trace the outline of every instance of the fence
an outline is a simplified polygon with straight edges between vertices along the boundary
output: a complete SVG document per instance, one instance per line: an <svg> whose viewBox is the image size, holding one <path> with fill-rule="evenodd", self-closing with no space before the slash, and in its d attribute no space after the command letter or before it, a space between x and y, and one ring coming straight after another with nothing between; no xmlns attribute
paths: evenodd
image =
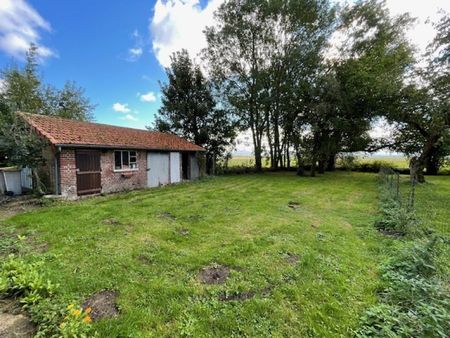
<svg viewBox="0 0 450 338"><path fill-rule="evenodd" d="M400 188L400 174L391 168L387 167L381 167L379 175L382 181L390 190L392 195L398 200L400 204L403 204ZM411 182L410 190L408 194L407 204L406 205L409 210L414 208L415 199L416 179Z"/></svg>

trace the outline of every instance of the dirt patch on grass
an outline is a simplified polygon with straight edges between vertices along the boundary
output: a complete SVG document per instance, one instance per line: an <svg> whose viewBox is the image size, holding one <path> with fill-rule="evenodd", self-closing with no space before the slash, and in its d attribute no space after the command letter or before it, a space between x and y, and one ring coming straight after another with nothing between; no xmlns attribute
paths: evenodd
<svg viewBox="0 0 450 338"><path fill-rule="evenodd" d="M119 316L119 310L116 301L118 294L116 291L110 290L104 290L94 294L85 301L82 306L85 310L88 307L92 308L91 317L94 320L99 320L105 318L113 318Z"/></svg>
<svg viewBox="0 0 450 338"><path fill-rule="evenodd" d="M197 277L200 282L206 284L223 284L228 278L230 274L230 270L228 267L220 265L215 265L207 267L200 269L202 270L198 273Z"/></svg>
<svg viewBox="0 0 450 338"><path fill-rule="evenodd" d="M14 197L2 196L0 200L0 221L7 219L16 215L17 214L37 209L45 205L44 201L40 199L35 198L32 196L25 195L23 196L16 196Z"/></svg>
<svg viewBox="0 0 450 338"><path fill-rule="evenodd" d="M297 264L300 260L300 256L296 254L291 253L287 253L284 258L287 263L292 264Z"/></svg>
<svg viewBox="0 0 450 338"><path fill-rule="evenodd" d="M0 337L4 338L29 337L33 337L36 331L36 327L34 323L26 315L21 312L20 308L17 303L13 300L4 300L0 300Z"/></svg>
<svg viewBox="0 0 450 338"><path fill-rule="evenodd" d="M288 203L288 207L294 210L298 210L296 209L300 208L300 203L296 201L291 201L289 202Z"/></svg>

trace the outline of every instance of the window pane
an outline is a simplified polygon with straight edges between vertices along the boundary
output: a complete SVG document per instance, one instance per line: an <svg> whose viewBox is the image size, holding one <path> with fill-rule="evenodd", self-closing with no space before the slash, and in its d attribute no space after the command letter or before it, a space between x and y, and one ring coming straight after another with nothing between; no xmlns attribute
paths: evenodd
<svg viewBox="0 0 450 338"><path fill-rule="evenodd" d="M121 169L121 153L120 151L116 151L114 152L115 160L115 169Z"/></svg>
<svg viewBox="0 0 450 338"><path fill-rule="evenodd" d="M136 157L136 151L130 151L130 156L132 157Z"/></svg>
<svg viewBox="0 0 450 338"><path fill-rule="evenodd" d="M127 151L123 151L122 154L122 164L127 166L129 165L129 152Z"/></svg>

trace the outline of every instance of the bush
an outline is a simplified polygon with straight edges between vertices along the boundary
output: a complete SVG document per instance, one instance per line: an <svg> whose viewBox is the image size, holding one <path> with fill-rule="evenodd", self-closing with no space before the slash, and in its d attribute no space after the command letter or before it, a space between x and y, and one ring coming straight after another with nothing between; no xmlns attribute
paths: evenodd
<svg viewBox="0 0 450 338"><path fill-rule="evenodd" d="M379 216L375 222L375 226L379 231L390 232L397 234L404 235L408 234L413 235L417 234L421 231L419 222L414 209L410 205L409 201L406 202L402 200L396 185L398 182L394 180L394 176L388 176L390 175L396 175L392 170L384 168L380 173L380 201Z"/></svg>
<svg viewBox="0 0 450 338"><path fill-rule="evenodd" d="M380 230L394 231L410 235L416 242L405 242L403 249L398 252L392 252L392 258L385 263L381 269L383 287L379 292L379 304L375 305L368 309L362 317L360 328L356 333L356 337L447 337L447 333L450 332L450 291L447 286L448 281L440 280L436 263L439 257L441 245L449 245L437 237L427 240L418 241L418 221L412 203L408 202L406 207L402 200L397 187L398 182L395 178L395 173L389 169L383 168L380 172L380 216L374 226Z"/></svg>
<svg viewBox="0 0 450 338"><path fill-rule="evenodd" d="M38 271L43 262L27 263L21 260L15 259L14 256L9 256L6 262L3 263L1 272L0 273L0 294L12 297L16 297L20 299L20 302L26 306L30 306L39 302L44 298L52 296L56 286L49 281L46 281Z"/></svg>
<svg viewBox="0 0 450 338"><path fill-rule="evenodd" d="M426 243L414 244L401 251L397 256L386 263L382 270L382 280L386 286L380 293L381 303L369 308L362 318L362 324L356 335L360 337L447 337L447 333L450 332L450 293L444 282L437 277L435 264L437 243L436 238Z"/></svg>
<svg viewBox="0 0 450 338"><path fill-rule="evenodd" d="M35 337L71 337L76 338L93 337L98 336L91 327L90 308L84 310L72 304L66 306L55 297L57 286L44 278L40 272L40 268L44 263L43 261L28 263L11 255L1 266L0 275L0 295L8 297L16 297L30 315L33 322L38 323L38 331Z"/></svg>

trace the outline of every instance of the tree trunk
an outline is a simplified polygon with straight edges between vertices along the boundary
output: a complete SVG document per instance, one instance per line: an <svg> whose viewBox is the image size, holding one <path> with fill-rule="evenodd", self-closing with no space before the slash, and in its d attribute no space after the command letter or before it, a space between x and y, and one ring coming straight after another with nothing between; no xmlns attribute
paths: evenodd
<svg viewBox="0 0 450 338"><path fill-rule="evenodd" d="M260 146L255 145L255 168L257 172L261 172L262 170L262 151Z"/></svg>
<svg viewBox="0 0 450 338"><path fill-rule="evenodd" d="M319 160L318 165L318 173L320 174L324 174L325 170L325 160Z"/></svg>
<svg viewBox="0 0 450 338"><path fill-rule="evenodd" d="M437 175L439 171L440 164L439 163L439 158L438 153L437 155L438 150L437 148L433 148L432 154L430 156L427 160L426 163L426 174L429 175Z"/></svg>
<svg viewBox="0 0 450 338"><path fill-rule="evenodd" d="M297 175L302 176L304 176L304 170L303 163L301 157L301 155L299 151L296 151L297 163Z"/></svg>
<svg viewBox="0 0 450 338"><path fill-rule="evenodd" d="M428 163L432 158L436 156L437 150L437 143L439 139L439 135L431 135L428 139L423 149L421 154L418 158L416 157L411 158L410 163L410 176L412 181L415 180L419 183L424 183L425 181L424 174L424 170Z"/></svg>
<svg viewBox="0 0 450 338"><path fill-rule="evenodd" d="M326 170L329 171L335 171L336 167L336 154L331 154L328 158Z"/></svg>
<svg viewBox="0 0 450 338"><path fill-rule="evenodd" d="M423 171L425 167L425 163L421 157L417 158L418 157L412 157L410 161L410 176L411 182L425 183L425 180L423 172Z"/></svg>

